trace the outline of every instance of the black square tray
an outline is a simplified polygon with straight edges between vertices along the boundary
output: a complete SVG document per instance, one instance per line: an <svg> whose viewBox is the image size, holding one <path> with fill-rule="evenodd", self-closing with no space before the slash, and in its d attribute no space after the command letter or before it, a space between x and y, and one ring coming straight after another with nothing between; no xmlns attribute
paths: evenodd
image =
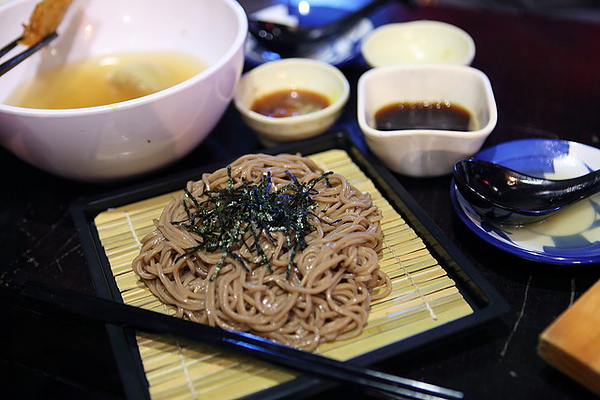
<svg viewBox="0 0 600 400"><path fill-rule="evenodd" d="M335 131L314 139L281 146L262 151L271 154L297 152L308 155L332 149L343 149L371 180L382 194L425 243L428 249L452 279L465 299L473 310L472 314L359 356L348 361L361 365L369 365L457 335L478 327L508 312L508 304L432 221L396 179L392 173L375 158L364 154L353 142L346 131ZM94 218L103 211L184 188L186 181L197 179L204 172L213 171L233 160L224 160L222 164L206 166L156 181L134 186L126 190L81 200L71 205L71 211L90 270L98 296L122 303L121 297L94 223ZM107 328L127 396L132 399L150 399L148 385L137 346L134 332L126 328L108 324ZM332 384L313 378L304 376L247 397L249 399L274 399L288 396L305 397L331 387Z"/></svg>

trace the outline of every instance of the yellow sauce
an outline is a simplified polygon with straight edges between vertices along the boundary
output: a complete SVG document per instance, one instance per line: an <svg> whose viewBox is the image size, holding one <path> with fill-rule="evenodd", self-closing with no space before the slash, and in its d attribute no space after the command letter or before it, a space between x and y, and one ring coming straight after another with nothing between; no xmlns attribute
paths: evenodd
<svg viewBox="0 0 600 400"><path fill-rule="evenodd" d="M194 76L206 68L206 63L193 56L179 51L127 53L85 59L79 62L59 66L41 73L14 94L7 104L28 108L53 109L80 108L111 104L147 95L180 83Z"/></svg>

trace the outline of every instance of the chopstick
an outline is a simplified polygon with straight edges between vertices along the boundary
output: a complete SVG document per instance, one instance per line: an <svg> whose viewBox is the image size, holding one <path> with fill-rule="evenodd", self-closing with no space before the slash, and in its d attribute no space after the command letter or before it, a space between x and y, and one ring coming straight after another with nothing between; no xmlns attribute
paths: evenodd
<svg viewBox="0 0 600 400"><path fill-rule="evenodd" d="M9 52L15 47L19 44L18 43L21 39L21 37L19 37L5 46L5 47L0 50L0 58L7 54Z"/></svg>
<svg viewBox="0 0 600 400"><path fill-rule="evenodd" d="M23 296L52 305L62 311L127 328L138 329L146 332L170 335L214 345L236 351L299 372L336 382L362 386L388 398L429 400L452 399L463 399L463 393L458 391L411 379L400 377L329 358L276 343L255 335L225 330L167 315L118 302L57 287L50 287L34 282L25 285L20 292Z"/></svg>
<svg viewBox="0 0 600 400"><path fill-rule="evenodd" d="M19 64L52 41L58 36L55 31L44 38L39 42L29 47L25 50L0 65L0 77L6 73L11 70ZM0 57L2 57L8 53L17 46L21 38L18 38L8 44L0 50Z"/></svg>

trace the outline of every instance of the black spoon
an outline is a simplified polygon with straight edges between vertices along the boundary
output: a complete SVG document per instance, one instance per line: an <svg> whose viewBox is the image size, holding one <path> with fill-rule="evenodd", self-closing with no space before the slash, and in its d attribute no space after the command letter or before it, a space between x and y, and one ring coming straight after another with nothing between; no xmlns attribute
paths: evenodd
<svg viewBox="0 0 600 400"><path fill-rule="evenodd" d="M466 201L470 203L482 217L494 222L510 225L520 225L529 223L538 222L551 216L560 210L583 199L600 192L600 170L576 178L561 180L555 180L533 177L490 162L470 158L457 162L454 166L454 180L457 188Z"/></svg>
<svg viewBox="0 0 600 400"><path fill-rule="evenodd" d="M329 24L315 27L307 26L291 26L257 19L255 15L250 14L248 18L249 27L249 31L257 40L261 42L269 49L278 53L293 53L298 46L312 44L326 39L330 40L341 33L345 32L371 13L376 9L391 0L374 0L361 8L344 16L340 19ZM404 0L405 2L410 3L410 0Z"/></svg>

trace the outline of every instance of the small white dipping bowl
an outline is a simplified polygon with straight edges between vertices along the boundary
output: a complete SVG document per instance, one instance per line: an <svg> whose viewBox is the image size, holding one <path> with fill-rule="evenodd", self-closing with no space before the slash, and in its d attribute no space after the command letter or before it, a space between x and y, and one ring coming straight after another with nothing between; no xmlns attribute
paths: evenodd
<svg viewBox="0 0 600 400"><path fill-rule="evenodd" d="M497 109L490 81L481 71L468 66L434 65L376 67L363 74L358 81L357 96L357 119L370 150L384 162L392 171L409 176L418 177L426 177L439 176L451 173L454 163L460 159L470 156L478 151L497 123ZM375 129L375 114L381 109L392 104L405 102L416 103L424 101L434 102L448 101L469 111L475 122L474 130L464 131L425 129L408 129L387 131Z"/></svg>
<svg viewBox="0 0 600 400"><path fill-rule="evenodd" d="M244 61L243 47L247 36L247 18L241 6L235 0L77 0L71 4L58 30L59 37L47 47L3 76L0 88L0 143L19 157L43 170L75 180L91 182L110 181L134 176L163 167L188 154L209 134L229 105L242 72ZM181 83L150 95L110 105L72 109L33 109L7 105L6 101L17 88L30 80L36 72L55 65L97 56L148 51L181 51L197 57L209 66L203 72ZM15 0L0 7L0 43L7 43L22 35L22 23L26 23L38 0ZM20 45L16 52L23 50Z"/></svg>
<svg viewBox="0 0 600 400"><path fill-rule="evenodd" d="M290 58L265 63L244 74L237 88L234 100L235 105L247 125L257 133L260 140L263 144L268 146L283 142L299 140L309 138L325 132L332 126L339 117L349 97L350 90L349 83L341 71L328 63L310 59L298 58ZM329 106L323 109L298 116L280 117L269 117L252 110L255 101L266 95L283 90L303 90L319 94L329 99Z"/></svg>
<svg viewBox="0 0 600 400"><path fill-rule="evenodd" d="M475 45L471 36L463 30L451 24L435 21L424 20L389 24L378 27L365 37L361 45L361 50L364 60L372 67L417 64L437 64L470 65L475 55Z"/></svg>

